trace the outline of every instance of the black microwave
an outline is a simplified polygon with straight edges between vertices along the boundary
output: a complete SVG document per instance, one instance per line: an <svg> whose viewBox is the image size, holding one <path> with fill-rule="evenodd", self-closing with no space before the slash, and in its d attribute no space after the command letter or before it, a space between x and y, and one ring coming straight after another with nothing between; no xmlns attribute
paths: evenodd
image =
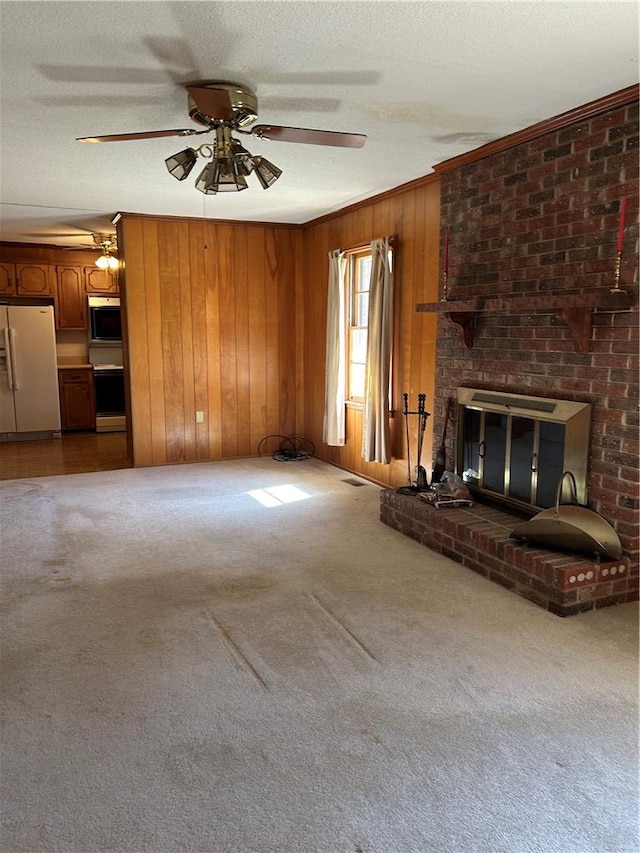
<svg viewBox="0 0 640 853"><path fill-rule="evenodd" d="M122 341L122 334L120 301L119 297L103 297L89 296L88 301L89 325L89 335L91 343L118 343Z"/></svg>

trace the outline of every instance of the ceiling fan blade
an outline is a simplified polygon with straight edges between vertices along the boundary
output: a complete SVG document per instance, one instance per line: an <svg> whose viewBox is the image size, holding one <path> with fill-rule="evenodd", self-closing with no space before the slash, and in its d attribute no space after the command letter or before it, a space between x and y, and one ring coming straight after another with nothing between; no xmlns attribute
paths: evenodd
<svg viewBox="0 0 640 853"><path fill-rule="evenodd" d="M352 148L363 148L367 135L311 129L266 125L257 125L250 129L250 134L263 138L280 141Z"/></svg>
<svg viewBox="0 0 640 853"><path fill-rule="evenodd" d="M190 136L200 132L193 129L171 129L169 130L151 131L145 132L122 134L118 134L77 138L76 141L87 143L93 143L125 141L175 136Z"/></svg>
<svg viewBox="0 0 640 853"><path fill-rule="evenodd" d="M192 86L186 86L185 88L202 115L224 121L233 121L234 114L230 92L223 88Z"/></svg>

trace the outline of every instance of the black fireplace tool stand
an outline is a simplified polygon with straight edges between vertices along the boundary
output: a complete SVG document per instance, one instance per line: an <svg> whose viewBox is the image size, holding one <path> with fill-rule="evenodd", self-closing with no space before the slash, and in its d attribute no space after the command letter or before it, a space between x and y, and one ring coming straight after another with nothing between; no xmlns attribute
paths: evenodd
<svg viewBox="0 0 640 853"><path fill-rule="evenodd" d="M408 394L404 393L403 398L404 405L402 414L405 418L405 425L407 449L408 479L409 485L397 488L396 492L400 494L416 494L429 490L426 471L421 462L424 433L426 428L427 419L431 414L425 410L426 394L418 394L418 405L417 410L410 411L408 407ZM416 473L416 481L412 484L412 470L409 431L409 416L418 416L416 449L417 461L415 469Z"/></svg>

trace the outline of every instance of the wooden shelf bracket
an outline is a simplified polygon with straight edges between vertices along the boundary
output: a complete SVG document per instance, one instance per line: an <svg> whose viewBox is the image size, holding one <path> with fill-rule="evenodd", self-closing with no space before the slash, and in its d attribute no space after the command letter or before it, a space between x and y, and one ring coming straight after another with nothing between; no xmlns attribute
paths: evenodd
<svg viewBox="0 0 640 853"><path fill-rule="evenodd" d="M472 348L473 344L475 327L475 318L478 312L464 311L449 311L444 314L450 322L457 327L458 337L461 344L467 348Z"/></svg>

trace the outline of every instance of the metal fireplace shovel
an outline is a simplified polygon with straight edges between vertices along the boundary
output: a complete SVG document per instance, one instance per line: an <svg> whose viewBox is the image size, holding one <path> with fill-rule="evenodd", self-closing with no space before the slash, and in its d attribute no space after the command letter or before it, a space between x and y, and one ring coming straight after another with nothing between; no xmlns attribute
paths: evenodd
<svg viewBox="0 0 640 853"><path fill-rule="evenodd" d="M511 532L512 537L553 548L592 555L598 560L603 556L613 560L621 559L623 553L622 544L616 531L603 517L585 507L577 504L575 475L567 469L561 476L557 490L555 507L545 509L530 519L517 525ZM560 504L563 484L566 477L570 479L572 504Z"/></svg>
<svg viewBox="0 0 640 853"><path fill-rule="evenodd" d="M441 481L442 476L446 469L446 448L445 446L448 424L451 419L451 398L448 398L447 403L445 421L443 429L442 440L436 456L435 463L432 472L431 484L433 484Z"/></svg>

